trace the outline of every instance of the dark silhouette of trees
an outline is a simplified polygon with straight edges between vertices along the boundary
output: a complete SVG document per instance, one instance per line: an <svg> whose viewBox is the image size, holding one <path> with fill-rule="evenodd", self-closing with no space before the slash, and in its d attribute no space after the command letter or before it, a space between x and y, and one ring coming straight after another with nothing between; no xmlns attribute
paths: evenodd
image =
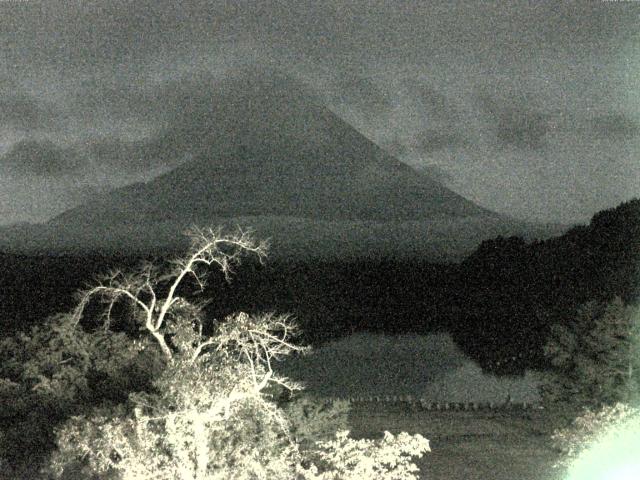
<svg viewBox="0 0 640 480"><path fill-rule="evenodd" d="M548 407L566 409L573 413L585 407L598 409L604 405L612 405L617 402L632 403L636 402L640 393L640 322L638 316L639 311L637 306L626 306L619 296L608 302L590 301L580 306L575 316L562 323L553 325L547 342L544 349L552 367L547 374L542 393Z"/></svg>

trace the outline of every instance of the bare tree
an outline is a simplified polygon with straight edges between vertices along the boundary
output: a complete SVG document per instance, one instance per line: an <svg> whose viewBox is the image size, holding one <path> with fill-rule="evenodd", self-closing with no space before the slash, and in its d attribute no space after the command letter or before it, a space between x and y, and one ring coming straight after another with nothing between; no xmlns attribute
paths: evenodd
<svg viewBox="0 0 640 480"><path fill-rule="evenodd" d="M67 468L71 467L87 477L115 473L121 478L166 478L186 480L204 480L214 478L268 478L274 480L336 478L368 478L381 472L380 478L417 478L410 473L419 470L409 459L428 451L428 442L419 435L411 437L404 433L396 439L388 435L377 444L347 439L347 432L338 433L334 441L301 447L290 429L292 422L267 387L283 387L291 391L302 389L300 385L274 371L274 362L284 356L303 349L291 341L296 333L296 324L286 315L237 313L216 324L211 336L203 333L204 318L202 306L180 296L181 287L189 277L201 291L204 287L208 267L218 267L227 278L243 253L252 253L263 259L267 245L255 241L244 231L229 237L211 229L190 231L192 245L185 257L172 262L165 272L148 262L131 274L115 271L102 277L98 284L81 292L79 305L74 312L75 328L92 299L101 299L106 305L102 312L105 327L109 328L117 303L126 302L133 308L135 321L158 345L167 362L154 379L152 391L131 392L128 400L129 408L96 409L90 416L73 416L57 433L57 449L52 456L47 471L58 478L65 477ZM373 462L381 455L388 459L389 467ZM309 460L318 462L323 470L333 470L325 475ZM346 468L355 470L352 476L342 475Z"/></svg>
<svg viewBox="0 0 640 480"><path fill-rule="evenodd" d="M189 278L195 281L202 292L204 288L209 267L217 266L228 280L233 271L233 267L239 263L242 254L253 253L262 261L266 254L267 242L256 242L249 233L241 230L236 235L223 235L220 230L194 228L186 233L191 239L191 245L186 255L171 262L167 271L162 272L153 263L145 263L134 273L125 273L120 270L114 270L100 277L96 285L79 292L79 303L74 312L75 319L79 322L89 302L97 297L107 305L103 313L105 327L110 327L114 306L122 301L128 302L136 313L135 317L141 323L140 327L153 336L168 361L173 361L174 353L168 342L166 327L167 319L171 314L179 311L180 315L196 322L195 327L199 334L196 339L194 360L205 346L213 343L213 339L202 337L202 319L201 312L203 305L187 301L177 294L180 286ZM160 295L160 290L166 290L166 294Z"/></svg>

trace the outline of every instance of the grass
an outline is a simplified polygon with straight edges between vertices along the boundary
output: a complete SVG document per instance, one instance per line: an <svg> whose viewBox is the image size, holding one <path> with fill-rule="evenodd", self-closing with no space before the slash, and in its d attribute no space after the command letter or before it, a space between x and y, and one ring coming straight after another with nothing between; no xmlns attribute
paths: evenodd
<svg viewBox="0 0 640 480"><path fill-rule="evenodd" d="M561 480L562 472L555 470L553 466L559 454L551 448L548 438L547 425L544 413L514 414L490 412L448 412L402 411L398 409L383 410L370 404L359 404L354 406L350 418L353 437L378 438L385 429L395 433L402 431L421 434L430 440L432 451L417 461L423 479L436 480Z"/></svg>
<svg viewBox="0 0 640 480"><path fill-rule="evenodd" d="M333 397L358 397L408 395L434 402L485 402L503 403L509 396L513 402L539 402L538 386L540 382L534 372L528 372L522 377L498 377L484 373L480 367L464 355L447 334L389 336L372 334L356 334L328 344L310 354L289 359L280 366L282 373L306 384L308 392L314 395ZM541 409L526 412L450 411L421 411L392 404L353 403L350 418L352 436L359 438L379 438L384 431L418 433L430 440L432 452L418 461L422 478L432 480L559 480L561 473L552 468L558 457L549 440L552 424Z"/></svg>
<svg viewBox="0 0 640 480"><path fill-rule="evenodd" d="M286 375L305 384L310 394L332 397L345 397L410 395L433 402L484 402L503 403L509 395L513 402L535 403L539 401L538 386L539 382L535 373L529 371L522 377L498 377L484 373L480 367L463 354L448 334L412 335L393 336L378 334L359 333L331 342L307 355L288 358L280 365L280 371Z"/></svg>

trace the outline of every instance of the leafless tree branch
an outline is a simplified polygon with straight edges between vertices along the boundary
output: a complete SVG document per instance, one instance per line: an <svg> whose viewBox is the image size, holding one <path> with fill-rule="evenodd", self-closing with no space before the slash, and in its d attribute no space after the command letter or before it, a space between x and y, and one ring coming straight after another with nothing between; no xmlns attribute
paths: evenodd
<svg viewBox="0 0 640 480"><path fill-rule="evenodd" d="M168 360L172 360L173 354L163 330L168 315L175 308L188 308L195 318L199 317L200 307L184 300L176 293L187 277L193 278L201 290L206 286L206 276L208 267L217 266L228 280L232 272L232 268L239 263L241 255L249 253L255 254L262 263L266 253L267 244L263 242L256 242L249 232L239 229L235 235L225 235L219 230L194 228L187 233L191 240L191 246L186 255L171 262L172 268L164 274L160 273L154 265L148 262L144 263L134 272L126 274L119 270L113 270L99 278L97 285L80 292L80 301L74 312L74 318L79 321L90 301L96 297L107 304L104 314L106 327L110 326L113 307L123 298L143 314L143 327L156 339ZM213 339L201 340L201 321L200 323L200 342L195 348L194 359L201 354L204 348L213 343ZM165 296L159 297L159 286L169 282L168 290Z"/></svg>

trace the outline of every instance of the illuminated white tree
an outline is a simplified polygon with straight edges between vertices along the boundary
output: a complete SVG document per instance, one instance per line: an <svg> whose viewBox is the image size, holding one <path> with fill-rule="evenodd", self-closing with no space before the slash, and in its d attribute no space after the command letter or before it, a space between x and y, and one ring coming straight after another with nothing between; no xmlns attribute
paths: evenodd
<svg viewBox="0 0 640 480"><path fill-rule="evenodd" d="M305 349L292 342L297 327L288 316L270 314L252 315L241 313L230 316L210 327L205 322L202 306L180 295L189 278L200 291L205 287L207 267L217 266L227 278L243 253L252 253L263 259L267 245L256 243L247 233L225 236L213 230L191 232L192 245L186 257L172 262L166 273L149 263L131 274L114 271L100 279L99 284L82 291L73 317L79 323L94 298L106 303L101 313L104 326L109 329L123 301L132 307L134 321L150 341L137 343L143 348L156 344L165 366L156 376L150 391L132 393L127 403L116 407L98 408L89 415L73 417L57 432L57 448L46 472L61 477L74 470L81 479L108 475L123 479L143 478L193 480L269 478L275 480L327 480L341 478L359 478L364 471L382 479L416 478L417 468L409 459L429 451L428 441L419 435L386 436L378 442L358 442L348 439L346 432L338 432L334 442L301 441L289 414L297 410L281 408L275 397L283 389L298 390L301 386L274 371L274 362L284 356ZM353 470L355 475L346 477L341 473L346 469ZM382 463L372 460L383 457ZM312 423L319 419L307 418Z"/></svg>
<svg viewBox="0 0 640 480"><path fill-rule="evenodd" d="M239 463L249 461L252 457L222 447L221 439L234 435L232 418L249 410L257 422L281 429L278 442L283 451L287 450L287 425L282 414L264 393L271 386L278 385L290 390L300 389L299 385L274 372L273 361L302 348L291 342L297 328L288 316L267 314L254 316L240 313L215 324L211 335L205 335L204 303L194 303L180 294L189 279L200 291L205 288L208 267L217 267L228 279L242 254L253 253L262 261L266 252L266 243L256 243L246 231L228 237L215 230L194 230L190 232L191 246L185 257L174 260L165 272L148 262L129 275L118 270L110 272L98 280L98 284L79 293L79 303L74 312L75 321L79 322L94 298L105 302L101 314L105 329L111 327L119 302L128 303L132 309L134 322L158 345L167 366L155 381L153 394L138 393L131 396L133 411L118 418L100 415L69 423L59 436L59 451L53 463L62 468L80 447L91 471L117 470L125 478L159 474L182 478L207 478L212 468L219 472L230 465L239 468ZM145 342L138 342L145 349ZM164 456L158 452L170 452Z"/></svg>
<svg viewBox="0 0 640 480"><path fill-rule="evenodd" d="M220 230L204 230L195 228L187 233L191 240L191 246L186 255L172 261L168 270L163 272L151 262L146 262L138 269L132 273L125 273L120 270L114 270L98 279L98 284L78 293L80 302L74 312L75 319L79 321L88 304L97 297L107 305L103 312L104 324L107 329L111 323L113 309L121 301L128 302L137 314L133 316L141 323L140 327L148 332L157 342L167 360L171 361L174 356L167 337L170 333L169 323L172 318L186 319L194 322L197 333L202 334L202 308L205 304L198 304L187 300L179 295L179 289L188 280L195 281L200 290L204 289L209 268L216 265L228 280L235 266L239 263L242 254L253 253L262 261L266 254L267 243L257 243L248 232L241 231L235 235L222 235ZM211 341L199 335L193 339L197 342L194 346L193 356L198 356Z"/></svg>

